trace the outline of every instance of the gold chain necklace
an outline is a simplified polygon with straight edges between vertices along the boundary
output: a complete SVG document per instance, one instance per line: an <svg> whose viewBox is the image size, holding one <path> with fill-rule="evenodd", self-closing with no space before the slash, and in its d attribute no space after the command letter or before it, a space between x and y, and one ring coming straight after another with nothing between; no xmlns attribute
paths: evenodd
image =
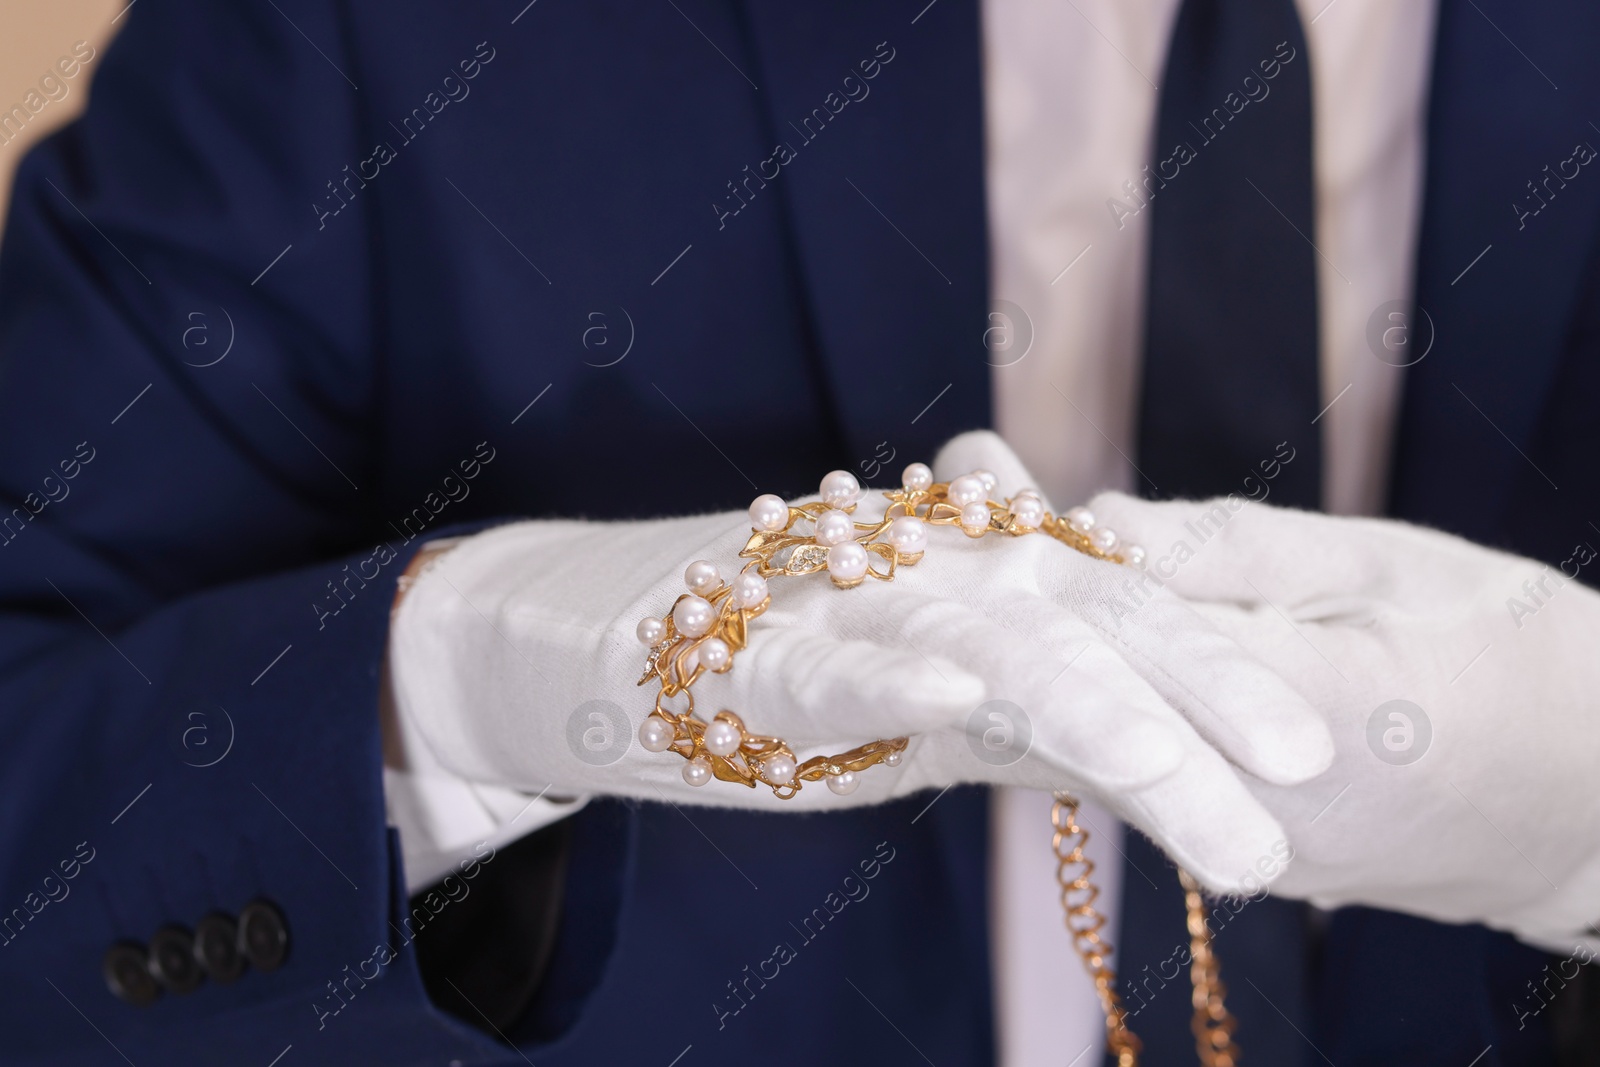
<svg viewBox="0 0 1600 1067"><path fill-rule="evenodd" d="M1108 961L1113 947L1101 936L1107 919L1094 905L1100 891L1089 879L1095 866L1083 851L1090 835L1077 821L1079 802L1067 793L1057 792L1052 807L1052 846L1057 859L1057 877L1066 928L1091 978L1105 1016L1107 1048L1115 1055L1118 1067L1137 1067L1141 1044L1127 1025L1127 1012L1115 987L1115 972ZM1237 1067L1240 1051L1232 1039L1237 1023L1225 1005L1226 988L1220 977L1220 964L1213 952L1206 905L1197 881L1180 867L1178 874L1185 896L1191 958L1190 974L1194 1012L1191 1023L1201 1067Z"/></svg>

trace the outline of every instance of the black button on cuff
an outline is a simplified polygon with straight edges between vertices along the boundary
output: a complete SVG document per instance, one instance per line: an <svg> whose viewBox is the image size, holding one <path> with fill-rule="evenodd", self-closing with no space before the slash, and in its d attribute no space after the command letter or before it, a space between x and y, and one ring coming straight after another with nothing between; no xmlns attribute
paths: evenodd
<svg viewBox="0 0 1600 1067"><path fill-rule="evenodd" d="M155 1001L160 993L160 988L148 970L148 957L144 947L136 942L119 942L110 948L103 959L102 972L107 985L112 993L126 1003L137 1006L145 1006Z"/></svg>
<svg viewBox="0 0 1600 1067"><path fill-rule="evenodd" d="M153 935L148 946L149 972L160 984L175 994L187 994L196 989L205 977L196 959L194 940L188 930L180 926L170 925L162 928Z"/></svg>
<svg viewBox="0 0 1600 1067"><path fill-rule="evenodd" d="M202 970L212 979L220 984L232 983L244 973L245 959L240 953L238 941L238 927L232 917L220 912L213 912L197 922L194 933L194 958Z"/></svg>
<svg viewBox="0 0 1600 1067"><path fill-rule="evenodd" d="M286 921L281 911L268 900L256 900L246 905L239 914L237 943L239 951L253 967L265 972L274 970L283 964L289 951L289 933Z"/></svg>

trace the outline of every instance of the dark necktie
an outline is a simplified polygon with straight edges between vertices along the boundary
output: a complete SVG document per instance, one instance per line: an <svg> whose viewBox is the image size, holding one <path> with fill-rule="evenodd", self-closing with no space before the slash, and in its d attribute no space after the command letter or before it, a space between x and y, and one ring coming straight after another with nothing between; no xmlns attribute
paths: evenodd
<svg viewBox="0 0 1600 1067"><path fill-rule="evenodd" d="M1316 255L1314 251L1309 58L1293 0L1185 0L1177 18L1161 87L1154 159L1144 185L1152 220L1137 461L1147 496L1195 498L1232 493L1258 498L1269 484L1271 503L1313 508L1320 506L1321 462L1317 352ZM1183 900L1172 865L1147 839L1131 831L1126 843L1121 922L1115 957L1131 1027L1145 1042L1147 1065L1194 1063ZM1217 911L1215 944L1244 1055L1250 1063L1299 1064L1307 1061L1309 959L1306 909L1301 905L1270 898Z"/></svg>
<svg viewBox="0 0 1600 1067"><path fill-rule="evenodd" d="M1309 55L1293 0L1185 0L1178 14L1160 91L1155 158L1143 185L1152 217L1138 460L1146 493L1161 497L1199 497L1223 494L1260 495L1244 481L1268 468L1281 471L1271 485L1273 502L1313 508L1320 505L1319 403Z"/></svg>

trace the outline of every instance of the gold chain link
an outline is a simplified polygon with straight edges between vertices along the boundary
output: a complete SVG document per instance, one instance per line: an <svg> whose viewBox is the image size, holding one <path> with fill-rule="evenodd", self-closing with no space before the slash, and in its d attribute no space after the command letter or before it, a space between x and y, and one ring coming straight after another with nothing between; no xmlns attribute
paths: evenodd
<svg viewBox="0 0 1600 1067"><path fill-rule="evenodd" d="M1052 843L1057 859L1057 875L1066 928L1091 977L1106 1019L1107 1047L1115 1054L1118 1067L1136 1067L1142 1045L1126 1024L1126 1012L1115 986L1115 973L1108 961L1113 947L1100 935L1107 919L1095 906L1099 891L1090 878L1095 866L1084 854L1089 834L1077 822L1078 802L1067 794L1057 792L1051 812L1053 831Z"/></svg>
<svg viewBox="0 0 1600 1067"><path fill-rule="evenodd" d="M1191 962L1190 973L1194 1013L1190 1024L1196 1040L1197 1055L1203 1067L1236 1067L1239 1060L1239 1049L1232 1039L1237 1023L1225 1005L1226 988L1220 977L1220 966L1212 947L1207 910L1199 885L1189 873L1179 868L1178 873L1185 895L1188 929L1191 941Z"/></svg>
<svg viewBox="0 0 1600 1067"><path fill-rule="evenodd" d="M1137 1067L1142 1044L1127 1026L1127 1013L1116 988L1115 972L1108 962L1113 948L1101 935L1107 919L1094 905L1100 892L1090 879L1095 866L1083 852L1090 835L1077 821L1079 803L1067 793L1056 792L1052 809L1052 844L1057 860L1057 877L1066 926L1092 980L1106 1019L1107 1044L1119 1067ZM1192 1023L1198 1058L1203 1067L1237 1067L1240 1051L1232 1039L1237 1023L1225 1005L1226 989L1220 978L1220 965L1212 948L1206 905L1197 882L1181 867L1178 872L1184 892L1191 947Z"/></svg>

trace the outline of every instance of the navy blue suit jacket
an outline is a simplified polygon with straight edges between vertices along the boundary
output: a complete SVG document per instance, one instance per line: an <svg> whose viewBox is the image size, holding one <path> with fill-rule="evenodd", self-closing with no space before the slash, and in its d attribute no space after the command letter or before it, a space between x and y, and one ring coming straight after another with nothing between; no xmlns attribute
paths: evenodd
<svg viewBox="0 0 1600 1067"><path fill-rule="evenodd" d="M0 1017L7 1062L511 1064L523 1055L430 1005L421 986L398 851L385 827L376 705L392 581L425 537L509 516L643 516L742 505L759 491L801 493L830 467L891 472L989 416L979 22L974 0L813 6L697 0L658 5L509 0L433 5L350 0L144 0L98 65L91 110L23 162L0 261ZM960 790L866 811L803 818L601 803L581 817L549 988L520 1037L539 1065L726 1062L773 1044L853 1062L990 1062L983 794ZM1547 178L1597 133L1596 9L1570 0L1441 0L1417 289L1437 337L1408 380L1395 462L1393 514L1553 561L1595 533L1600 174ZM1357 910L1340 914L1270 1009L1235 972L1232 998L1255 1062L1466 1064L1535 1064L1549 1053L1543 1017L1519 1031L1513 1004L1542 958L1488 932ZM110 995L99 969L108 945L260 897L281 907L293 937L284 966L135 1008ZM1222 938L1224 964L1272 952Z"/></svg>

